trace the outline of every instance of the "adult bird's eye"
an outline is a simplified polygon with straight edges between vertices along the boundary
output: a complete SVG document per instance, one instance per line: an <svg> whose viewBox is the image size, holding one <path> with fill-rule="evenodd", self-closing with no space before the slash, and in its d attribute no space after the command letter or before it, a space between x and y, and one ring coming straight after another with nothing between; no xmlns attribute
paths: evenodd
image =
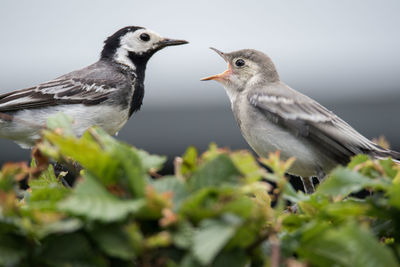
<svg viewBox="0 0 400 267"><path fill-rule="evenodd" d="M142 33L140 36L140 38L141 40L146 42L150 40L150 36L146 33Z"/></svg>
<svg viewBox="0 0 400 267"><path fill-rule="evenodd" d="M239 59L235 61L235 65L238 67L244 66L245 65L245 61L243 59Z"/></svg>

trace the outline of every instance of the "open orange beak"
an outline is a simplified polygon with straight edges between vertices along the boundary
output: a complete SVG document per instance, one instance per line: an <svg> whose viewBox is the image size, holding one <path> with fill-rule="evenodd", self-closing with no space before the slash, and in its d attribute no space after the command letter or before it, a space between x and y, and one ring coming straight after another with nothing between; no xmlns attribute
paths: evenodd
<svg viewBox="0 0 400 267"><path fill-rule="evenodd" d="M222 73L214 75L207 77L201 79L201 81L214 80L218 80L216 81L223 80L224 80L230 75L231 71L228 63L228 69L226 70Z"/></svg>
<svg viewBox="0 0 400 267"><path fill-rule="evenodd" d="M220 81L226 80L231 73L231 67L229 63L228 64L228 69L226 70L222 73L214 75L207 77L201 79L201 81L213 80ZM228 61L225 54L222 52L214 48L211 47L209 48L213 50L218 54L226 61Z"/></svg>

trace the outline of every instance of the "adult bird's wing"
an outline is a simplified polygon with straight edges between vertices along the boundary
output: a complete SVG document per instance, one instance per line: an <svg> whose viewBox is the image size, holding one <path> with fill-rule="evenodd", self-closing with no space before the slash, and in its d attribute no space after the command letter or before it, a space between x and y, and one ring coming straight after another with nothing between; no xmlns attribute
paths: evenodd
<svg viewBox="0 0 400 267"><path fill-rule="evenodd" d="M83 79L73 78L59 78L39 85L34 87L15 91L1 95L0 96L0 112L7 112L16 111L24 109L39 108L61 104L79 104L92 105L97 104L106 100L108 96L114 89L105 87L104 85L99 85L92 81L87 81Z"/></svg>
<svg viewBox="0 0 400 267"><path fill-rule="evenodd" d="M93 105L98 104L108 99L108 96L116 90L116 85L121 82L121 74L112 72L102 63L97 63L81 70L73 72L37 86L0 95L0 112L10 112L27 109L39 108L64 104L78 104Z"/></svg>
<svg viewBox="0 0 400 267"><path fill-rule="evenodd" d="M339 163L346 164L351 156L361 153L373 154L377 156L386 154L389 152L375 144L360 134L348 124L333 113L312 99L296 91L280 82L266 87L262 87L254 88L248 95L248 99L250 103L261 110L269 119L293 132L295 134L306 139L334 159Z"/></svg>

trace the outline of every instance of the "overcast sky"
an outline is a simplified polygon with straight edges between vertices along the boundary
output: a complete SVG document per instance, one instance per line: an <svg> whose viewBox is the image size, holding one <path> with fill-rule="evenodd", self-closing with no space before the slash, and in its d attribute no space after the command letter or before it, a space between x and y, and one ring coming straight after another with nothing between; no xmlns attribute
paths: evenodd
<svg viewBox="0 0 400 267"><path fill-rule="evenodd" d="M44 0L0 0L0 49L1 53L0 70L0 93L37 84L90 64L97 60L105 38L120 28L130 25L146 26L166 37L188 39L189 45L168 48L156 54L149 62L145 82L146 88L145 105L152 107L207 105L219 105L228 101L222 88L216 82L199 82L200 77L221 72L225 69L225 62L207 47L213 46L224 51L230 51L245 48L256 48L269 54L277 66L282 79L291 86L318 100L331 101L359 101L377 95L400 97L400 55L399 51L400 43L400 0L368 0L238 1L129 1L125 0L111 1L92 1L72 0L66 1Z"/></svg>

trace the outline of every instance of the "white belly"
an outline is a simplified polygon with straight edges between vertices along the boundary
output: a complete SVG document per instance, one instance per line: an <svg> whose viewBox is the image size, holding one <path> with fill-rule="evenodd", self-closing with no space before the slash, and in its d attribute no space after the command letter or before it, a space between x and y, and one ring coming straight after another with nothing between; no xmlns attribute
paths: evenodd
<svg viewBox="0 0 400 267"><path fill-rule="evenodd" d="M100 106L85 106L81 104L74 105L63 105L45 108L46 109L37 109L23 110L13 114L15 119L11 122L0 120L0 137L13 140L25 147L32 146L40 137L40 130L44 128L49 117L61 112L74 118L74 121L72 126L76 135L81 136L85 130L92 126L96 125L101 127L108 133L113 135L120 130L129 118L129 110L127 109L122 111L115 107L106 105Z"/></svg>
<svg viewBox="0 0 400 267"><path fill-rule="evenodd" d="M326 173L335 166L335 163L329 159L304 139L296 136L291 132L279 126L265 117L264 115L251 107L240 111L237 118L240 122L240 128L245 139L258 155L262 157L268 157L270 152L280 151L281 158L285 160L293 156L296 160L289 170L289 173L304 177L317 175L318 173L322 171Z"/></svg>

